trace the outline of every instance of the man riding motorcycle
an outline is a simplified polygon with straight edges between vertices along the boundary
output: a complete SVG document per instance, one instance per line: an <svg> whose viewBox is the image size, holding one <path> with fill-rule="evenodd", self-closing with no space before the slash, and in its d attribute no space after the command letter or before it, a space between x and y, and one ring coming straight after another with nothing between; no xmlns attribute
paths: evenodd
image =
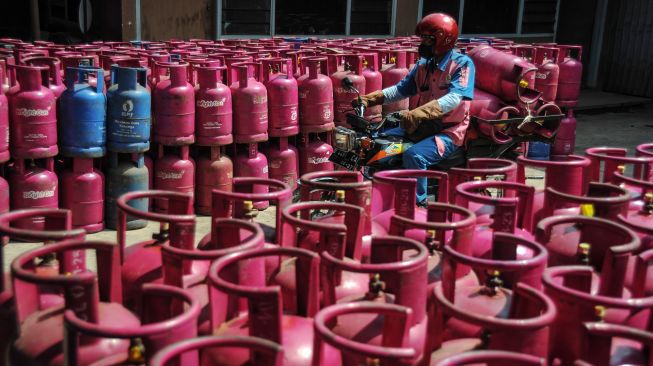
<svg viewBox="0 0 653 366"><path fill-rule="evenodd" d="M458 27L456 21L448 15L440 13L426 15L417 25L415 34L422 39L418 51L421 58L405 78L395 85L363 96L351 103L356 106L361 102L365 107L392 103L419 94L417 108L402 113L400 127L386 131L386 135L406 137L416 143L403 153L403 167L407 169L425 169L445 159L462 145L469 122L469 110L474 88L475 69L472 61L469 57L453 50L458 36ZM427 197L427 178L417 178L417 202L421 205L425 204Z"/></svg>

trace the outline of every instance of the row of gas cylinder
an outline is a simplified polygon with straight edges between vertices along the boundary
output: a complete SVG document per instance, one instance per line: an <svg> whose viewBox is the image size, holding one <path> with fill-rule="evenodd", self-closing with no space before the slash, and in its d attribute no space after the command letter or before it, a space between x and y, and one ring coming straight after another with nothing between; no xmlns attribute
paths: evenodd
<svg viewBox="0 0 653 366"><path fill-rule="evenodd" d="M252 178L234 178L231 190L212 190L211 230L196 243L196 222L191 194L163 190L129 192L118 199L117 244L84 240L85 231L72 228L70 211L58 209L19 210L0 215L0 234L11 239L38 241L47 244L18 256L11 264L10 283L2 279L1 314L4 323L17 326L0 328L1 341L14 365L148 364L153 365L240 365L248 361L263 365L460 365L483 362L500 365L592 365L651 364L653 341L653 279L648 268L653 261L653 144L639 145L635 156L628 156L626 149L597 147L559 161L471 159L466 167L445 172L408 170L380 171L368 182L357 172L338 171L309 173L300 178L300 202L292 203L293 190L281 181ZM128 217L160 223L160 231L149 240L131 243L127 234ZM438 182L437 198L423 209L415 203L416 178L428 177ZM258 202L276 205L275 230L266 233L255 221ZM527 167L544 169L546 182L542 191L525 184ZM44 230L16 229L14 222L37 217L44 221ZM166 209L156 213L131 205L136 201L166 201ZM95 252L96 272L88 270L85 252Z"/></svg>

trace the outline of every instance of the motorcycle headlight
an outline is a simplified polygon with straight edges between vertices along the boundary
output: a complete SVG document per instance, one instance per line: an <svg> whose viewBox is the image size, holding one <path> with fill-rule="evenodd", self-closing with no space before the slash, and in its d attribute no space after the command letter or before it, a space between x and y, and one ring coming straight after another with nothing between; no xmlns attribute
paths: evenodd
<svg viewBox="0 0 653 366"><path fill-rule="evenodd" d="M356 135L355 131L347 128L341 127L337 127L335 133L335 147L341 150L346 151L350 151L354 149L356 140Z"/></svg>

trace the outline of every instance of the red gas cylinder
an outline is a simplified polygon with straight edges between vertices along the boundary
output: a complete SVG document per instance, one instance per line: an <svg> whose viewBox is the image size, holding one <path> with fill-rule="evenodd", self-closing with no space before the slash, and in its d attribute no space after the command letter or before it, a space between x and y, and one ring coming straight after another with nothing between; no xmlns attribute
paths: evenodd
<svg viewBox="0 0 653 366"><path fill-rule="evenodd" d="M448 201L452 203L456 202L456 189L457 185L468 181L489 180L496 180L510 182L517 182L519 176L518 169L518 165L513 161L505 159L477 158L467 159L467 165L465 168L459 167L452 168L448 170L450 185L449 183ZM483 213L473 210L477 216L477 219L486 220L482 217Z"/></svg>
<svg viewBox="0 0 653 366"><path fill-rule="evenodd" d="M577 107L578 99L580 92L583 66L581 62L582 52L582 46L578 45L557 45L559 52L557 60L559 68L559 80L556 98L556 104L561 107L572 108Z"/></svg>
<svg viewBox="0 0 653 366"><path fill-rule="evenodd" d="M211 334L210 318L209 297L206 281L207 272L201 272L190 275L185 275L182 269L197 263L210 263L225 256L238 252L263 248L264 242L264 235L260 226L243 220L233 219L217 219L211 222L211 233L216 237L215 241L205 243L197 248L187 249L165 245L161 247L163 270L163 282L168 285L173 285L177 287L187 289L191 295L198 303L202 312L198 320L198 334Z"/></svg>
<svg viewBox="0 0 653 366"><path fill-rule="evenodd" d="M387 65L381 69L382 79L382 87L385 88L393 86L403 79L407 75L409 71L406 66L406 50L398 50L396 51L391 51L387 53ZM407 110L409 106L409 99L404 99L404 100L389 104L385 104L381 107L384 115L393 112L403 110Z"/></svg>
<svg viewBox="0 0 653 366"><path fill-rule="evenodd" d="M183 145L192 144L195 140L195 94L193 86L188 81L188 63L156 63L157 70L169 70L170 79L161 81L158 72L155 76L156 87L153 91L153 107L154 124L152 128L154 135L154 141L166 145Z"/></svg>
<svg viewBox="0 0 653 366"><path fill-rule="evenodd" d="M299 165L298 158L298 150L293 146L288 143L288 137L279 137L271 140L267 145L265 151L269 166L269 178L281 181L287 184L293 189L297 188L298 170Z"/></svg>
<svg viewBox="0 0 653 366"><path fill-rule="evenodd" d="M290 352L285 354L284 365L311 365L314 344L313 317L319 308L319 276L320 260L318 255L309 251L297 248L269 248L235 253L217 260L211 267L209 274L212 325L216 336L242 336L246 335L260 337L277 343ZM282 313L284 306L283 298L279 286L269 286L265 273L264 266L268 259L277 259L281 256L296 258L297 277L305 280L298 281L296 314ZM247 350L229 349L231 350L209 350L202 355L203 360L202 364L221 365L240 365L250 357ZM237 272L248 273L248 276L238 276ZM241 304L235 307L225 304Z"/></svg>
<svg viewBox="0 0 653 366"><path fill-rule="evenodd" d="M269 119L268 134L272 137L279 137L296 135L299 131L298 88L297 80L293 77L291 59L275 58L268 58L266 59L261 59L263 76L263 82L267 90Z"/></svg>
<svg viewBox="0 0 653 366"><path fill-rule="evenodd" d="M594 365L599 366L622 365L643 365L653 363L653 357L648 352L644 351L653 347L653 334L650 329L644 330L631 327L612 324L608 324L600 322L587 322L583 324L583 339L585 340L580 352L579 360L575 362L575 365L582 366Z"/></svg>
<svg viewBox="0 0 653 366"><path fill-rule="evenodd" d="M568 155L573 154L575 148L576 132L576 119L574 116L572 109L568 109L565 118L561 119L560 125L553 144L551 148L551 160L559 160Z"/></svg>
<svg viewBox="0 0 653 366"><path fill-rule="evenodd" d="M63 312L70 310L78 317L96 325L101 325L118 329L131 329L140 325L140 321L120 303L121 297L119 247L112 243L75 240L62 243L44 246L23 254L14 260L11 268L19 329L17 338L10 351L10 363L16 365L33 365L37 364L56 365L64 365L63 345L64 341ZM37 257L59 256L68 251L81 251L85 255L87 251L93 251L97 262L97 272L66 273L42 275L35 272L33 263ZM94 360L125 352L129 346L129 341L112 339L80 344L82 357L79 364L89 364L91 360L84 357L94 355ZM35 306L40 286L58 287L64 294L64 304L43 310Z"/></svg>
<svg viewBox="0 0 653 366"><path fill-rule="evenodd" d="M197 336L197 320L200 314L199 302L187 291L172 286L149 284L144 284L141 295L145 310L141 316L141 325L126 327L118 327L111 325L97 324L81 318L71 311L67 311L64 315L66 364L91 364L97 361L104 364L120 365L143 364L151 359L154 354L168 345ZM125 340L120 343L128 343L129 347L116 350L107 357L105 350L82 350L80 346L80 340L86 337L91 337L95 340ZM192 359L195 355L185 355L180 357L179 361L185 365L191 365L185 361Z"/></svg>
<svg viewBox="0 0 653 366"><path fill-rule="evenodd" d="M7 60L1 57L3 57L0 53L0 84L1 94L5 94L8 90L10 86L10 79L7 68Z"/></svg>
<svg viewBox="0 0 653 366"><path fill-rule="evenodd" d="M8 161L10 157L9 148L9 103L5 93L5 89L3 83L5 79L6 69L4 66L4 60L0 60L0 163Z"/></svg>
<svg viewBox="0 0 653 366"><path fill-rule="evenodd" d="M374 237L372 239L370 263L363 263L340 259L323 250L321 254L323 266L322 296L324 305L329 306L337 303L356 303L362 301L371 301L377 303L392 303L410 308L414 314L412 320L408 325L410 334L406 344L417 351L418 361L422 358L427 332L426 301L427 295L427 269L428 251L422 244L410 239L392 236ZM381 345L382 325L375 321L374 314L343 316L340 324L334 328L333 332L346 338L375 345ZM353 294L338 300L335 290L337 281L346 272L368 276L368 286L361 288Z"/></svg>
<svg viewBox="0 0 653 366"><path fill-rule="evenodd" d="M20 86L15 93L10 95L9 102L11 153L13 157L22 159L27 158L40 158L54 156L58 153L57 141L56 112L56 98L52 92L47 86L47 78L43 79L41 74L48 72L48 68L33 66L17 66L10 66L15 69L17 81Z"/></svg>
<svg viewBox="0 0 653 366"><path fill-rule="evenodd" d="M474 88L474 99L470 103L470 116L483 116L484 110L493 114L500 110L504 105L503 101L498 97L492 94L486 92L480 89Z"/></svg>
<svg viewBox="0 0 653 366"><path fill-rule="evenodd" d="M335 112L334 119L336 125L345 125L346 121L346 113L352 109L351 103L358 95L351 89L345 88L342 84L343 79L347 78L351 80L354 86L362 95L366 94L366 80L363 74L363 57L360 55L329 55L329 59L330 77L332 82L334 94L334 108ZM341 71L336 61L341 56L344 63Z"/></svg>
<svg viewBox="0 0 653 366"><path fill-rule="evenodd" d="M332 142L331 141L333 135L329 132L318 133L320 132L313 133L302 131L298 137L299 143L299 171L300 175L312 172L321 171L334 171L334 166L333 162L329 161L329 157L333 152Z"/></svg>
<svg viewBox="0 0 653 366"><path fill-rule="evenodd" d="M233 145L236 152L234 160L234 177L249 177L262 179L266 179L269 177L268 170L268 161L265 155L259 152L257 143L249 143L244 146L247 150L243 152L243 145ZM259 210L262 210L268 207L267 201L258 201L260 202L255 202L254 207ZM268 188L264 186L257 186L254 191L254 193L265 194Z"/></svg>
<svg viewBox="0 0 653 366"><path fill-rule="evenodd" d="M184 365L200 365L200 355L205 353L211 350L216 353L220 354L234 348L250 350L250 356L246 360L245 364L255 364L259 362L266 365L273 366L282 366L285 357L283 348L276 343L258 337L240 336L229 337L219 336L205 336L176 343L165 348L156 353L150 361L150 366L165 366L169 365L183 355L185 356L189 353L194 356L192 359L184 358Z"/></svg>
<svg viewBox="0 0 653 366"><path fill-rule="evenodd" d="M619 171L614 173L612 179L611 183L627 190L631 196L631 201L629 207L629 212L636 212L641 211L645 208L647 199L646 195L653 192L653 181L646 181L627 176L625 174L625 167L619 167Z"/></svg>
<svg viewBox="0 0 653 366"><path fill-rule="evenodd" d="M249 62L253 60L253 58L249 56L232 54L231 56L224 56L224 63L227 67L227 85L232 86L236 82L238 82L239 74L238 68L233 64L245 62Z"/></svg>
<svg viewBox="0 0 653 366"><path fill-rule="evenodd" d="M542 210L550 203L545 201L546 196L545 191L549 187L560 193L581 196L587 193L588 183L586 177L590 163L590 160L584 157L576 155L565 156L564 160L554 161L528 159L523 156L517 157L518 170L517 183L526 184L526 167L544 169L544 189L536 191L533 205L534 217L535 223L544 217Z"/></svg>
<svg viewBox="0 0 653 366"><path fill-rule="evenodd" d="M369 93L383 89L382 74L379 72L378 53L373 52L360 53L363 57L363 69L362 74L365 79L365 93ZM382 111L382 105L368 107L365 111L365 116L367 117L380 115Z"/></svg>
<svg viewBox="0 0 653 366"><path fill-rule="evenodd" d="M298 79L305 74L307 64L305 60L306 60L310 57L316 56L316 52L312 50L307 50L299 50L291 52L287 52L287 54L283 57L288 57L291 59L293 70L293 76Z"/></svg>
<svg viewBox="0 0 653 366"><path fill-rule="evenodd" d="M634 211L630 211L626 214L618 216L618 221L634 230L639 236L642 241L642 250L653 249L653 193L646 193L643 198L642 205L640 209ZM653 192L653 182L650 186L650 188Z"/></svg>
<svg viewBox="0 0 653 366"><path fill-rule="evenodd" d="M233 143L232 104L231 91L227 86L223 84L221 79L227 67L221 66L212 66L208 67L197 67L196 70L198 81L195 94L196 108L195 120L196 144L205 146L224 145Z"/></svg>
<svg viewBox="0 0 653 366"><path fill-rule="evenodd" d="M89 233L95 233L103 230L104 226L104 215L103 211L104 203L104 176L100 170L94 169L93 164L93 159L89 158L73 158L67 169L61 172L60 207L70 209L73 215L73 220L72 224L74 228L83 228Z"/></svg>
<svg viewBox="0 0 653 366"><path fill-rule="evenodd" d="M560 69L557 63L559 49L554 47L535 47L535 56L533 62L539 68L535 76L535 89L542 93L541 99L545 102L554 102L556 98L558 86L559 75Z"/></svg>
<svg viewBox="0 0 653 366"><path fill-rule="evenodd" d="M189 146L167 147L158 144L158 158L154 164L154 189L187 193L192 197L195 190L195 162L189 155ZM157 200L154 204L155 210L161 212L167 210L167 202L164 200Z"/></svg>
<svg viewBox="0 0 653 366"><path fill-rule="evenodd" d="M170 54L166 52L157 51L147 56L148 61L147 84L150 89L154 90L156 86L157 80L157 76L159 81L169 79L169 76L165 69L157 68L157 63L165 63L170 62Z"/></svg>
<svg viewBox="0 0 653 366"><path fill-rule="evenodd" d="M34 161L30 161L27 167L24 159L17 159L14 165L14 169L9 178L9 183L12 191L11 200L11 209L16 210L30 208L58 208L58 180L54 170L54 162L52 157L39 162L43 167L37 166ZM15 226L23 229L44 230L44 224L43 218L35 217L28 220L21 220L16 222Z"/></svg>
<svg viewBox="0 0 653 366"><path fill-rule="evenodd" d="M645 144L641 144L636 147L636 156L653 156L653 143L643 143Z"/></svg>
<svg viewBox="0 0 653 366"><path fill-rule="evenodd" d="M593 147L585 150L585 154L591 161L589 176L590 181L607 182L613 181L613 177L616 172L624 174L626 167L632 166L633 170L632 177L639 180L648 181L653 180L653 157L627 157L627 149L623 148L597 147Z"/></svg>
<svg viewBox="0 0 653 366"><path fill-rule="evenodd" d="M61 65L61 61L57 58L53 57L32 57L23 59L23 64L31 66L40 66L49 68L48 79L47 85L53 93L56 99L60 97L63 92L66 88L62 80L62 76L61 71L63 70ZM43 75L43 76L45 80L45 76Z"/></svg>
<svg viewBox="0 0 653 366"><path fill-rule="evenodd" d="M238 72L238 80L231 85L233 108L234 112L233 117L233 127L234 141L237 143L252 143L264 141L268 140L268 97L265 85L259 82L261 71L261 64L256 62L242 62L232 65ZM253 68L254 72L250 74L250 68Z"/></svg>
<svg viewBox="0 0 653 366"><path fill-rule="evenodd" d="M518 56L506 53L496 49L488 45L480 45L468 51L467 54L473 60L476 70L475 86L480 89L500 97L504 102L523 101L525 88L533 88L535 84L535 75L537 71L537 67Z"/></svg>
<svg viewBox="0 0 653 366"><path fill-rule="evenodd" d="M488 365L501 364L516 366L545 366L548 364L546 358L542 358L515 352L487 350L480 350L476 351L472 351L464 352L458 355L448 357L436 363L434 366L460 366L484 364Z"/></svg>
<svg viewBox="0 0 653 366"><path fill-rule="evenodd" d="M575 195L560 192L551 187L545 189L545 199L546 203L541 212L540 218L544 218L555 215L579 215L604 218L610 220L615 220L618 215L627 213L632 198L630 192L623 188L610 184L590 182L587 192L583 195Z"/></svg>
<svg viewBox="0 0 653 366"><path fill-rule="evenodd" d="M197 161L195 193L196 212L203 215L211 215L211 193L213 189L231 191L233 175L233 164L230 158L224 154L223 147L217 146L212 147L201 148L198 154Z"/></svg>
<svg viewBox="0 0 653 366"><path fill-rule="evenodd" d="M481 214L487 215L488 221L478 221L475 230L475 242L473 250L474 256L484 258L492 254L492 238L494 233L499 232L510 233L528 240L533 238L531 233L533 224L533 200L535 191L534 187L512 182L498 181L473 181L459 184L456 188L456 199L455 203L459 206L467 208L476 213L477 217ZM521 247L518 253L519 257L528 256L528 252ZM486 194L489 190L496 191L496 198Z"/></svg>
<svg viewBox="0 0 653 366"><path fill-rule="evenodd" d="M330 306L317 313L315 317L315 348L313 354L313 365L364 365L400 365L404 366L417 365L418 355L417 351L408 344L413 316L411 308L397 305L364 301L353 304L339 304ZM383 324L378 330L378 334L367 334L381 338L380 342L382 346L369 344L366 340L357 340L340 336L333 330L343 327L344 319L358 316L373 316L379 319L383 318ZM336 357L325 352L325 344L339 352L340 356L334 360L327 360L327 356Z"/></svg>
<svg viewBox="0 0 653 366"><path fill-rule="evenodd" d="M328 63L325 57L304 58L308 66L308 73L301 76L298 80L299 113L300 123L302 131L312 132L331 131L334 127L334 104L333 85L330 77L328 75Z"/></svg>

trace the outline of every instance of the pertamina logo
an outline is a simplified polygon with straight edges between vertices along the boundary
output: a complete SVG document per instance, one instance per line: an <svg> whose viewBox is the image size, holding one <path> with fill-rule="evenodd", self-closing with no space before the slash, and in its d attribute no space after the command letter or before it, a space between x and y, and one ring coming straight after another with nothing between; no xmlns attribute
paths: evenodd
<svg viewBox="0 0 653 366"><path fill-rule="evenodd" d="M157 172L157 178L165 180L170 179L181 179L186 171L172 172L163 172L159 171L161 172Z"/></svg>
<svg viewBox="0 0 653 366"><path fill-rule="evenodd" d="M43 198L52 197L54 196L54 190L48 190L44 191L31 191L23 192L23 198L26 199L39 199Z"/></svg>
<svg viewBox="0 0 653 366"><path fill-rule="evenodd" d="M226 98L223 98L219 100L198 100L196 103L197 107L203 108L220 107L224 106L225 102L226 102Z"/></svg>
<svg viewBox="0 0 653 366"><path fill-rule="evenodd" d="M34 109L22 108L18 108L15 112L17 116L29 117L42 116L48 116L50 109Z"/></svg>

